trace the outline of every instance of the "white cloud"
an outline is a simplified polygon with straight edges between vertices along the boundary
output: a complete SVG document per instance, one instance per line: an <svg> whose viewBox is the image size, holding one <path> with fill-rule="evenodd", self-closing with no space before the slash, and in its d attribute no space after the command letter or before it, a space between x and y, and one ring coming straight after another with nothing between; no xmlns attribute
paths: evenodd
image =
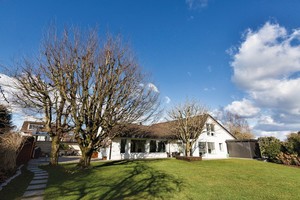
<svg viewBox="0 0 300 200"><path fill-rule="evenodd" d="M267 22L260 28L256 32L250 29L246 31L242 42L235 52L233 47L230 50L233 60L231 64L234 73L232 77L233 82L247 94L247 99L260 108L262 114L267 110L269 114L261 118L257 118L257 124L254 128L261 131L268 131L274 133L276 130L281 132L294 131L296 127L300 127L300 29L295 29L290 31L276 23ZM241 102L234 101L227 108L236 111L241 111L242 105L246 103L244 98ZM256 114L253 109L253 116Z"/></svg>
<svg viewBox="0 0 300 200"><path fill-rule="evenodd" d="M259 108L254 106L252 102L246 99L241 100L243 101L234 101L230 104L225 107L224 110L230 112L234 114L237 114L241 116L242 117L250 117L254 116L258 114L260 110Z"/></svg>
<svg viewBox="0 0 300 200"><path fill-rule="evenodd" d="M194 10L200 9L208 6L208 1L210 0L186 0L186 3L189 9Z"/></svg>
<svg viewBox="0 0 300 200"><path fill-rule="evenodd" d="M3 74L0 74L0 82L2 93L1 91L0 98L0 104L2 104L10 107L13 111L14 112L16 112L20 111L20 108L12 103L13 101L13 94L17 92L16 85L16 80L13 78ZM3 96L4 94L4 98Z"/></svg>
<svg viewBox="0 0 300 200"><path fill-rule="evenodd" d="M152 83L148 83L148 85L149 89L153 90L155 92L159 93L159 91L157 87Z"/></svg>
<svg viewBox="0 0 300 200"><path fill-rule="evenodd" d="M213 91L217 90L215 89L217 88L213 87L208 88L206 87L202 90L206 92Z"/></svg>
<svg viewBox="0 0 300 200"><path fill-rule="evenodd" d="M169 104L171 101L171 99L167 96L165 96L165 100L166 104Z"/></svg>

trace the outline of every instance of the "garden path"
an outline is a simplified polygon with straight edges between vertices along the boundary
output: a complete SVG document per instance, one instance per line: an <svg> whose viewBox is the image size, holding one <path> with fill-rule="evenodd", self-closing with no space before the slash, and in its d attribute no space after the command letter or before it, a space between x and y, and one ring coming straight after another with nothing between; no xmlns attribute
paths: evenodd
<svg viewBox="0 0 300 200"><path fill-rule="evenodd" d="M22 197L23 200L29 200L27 199L34 200L42 200L44 199L44 195L45 189L47 185L48 177L48 172L39 168L38 166L44 164L48 163L49 162L45 159L40 159L31 159L28 163L27 169L32 172L34 173L34 175L33 179L30 183Z"/></svg>

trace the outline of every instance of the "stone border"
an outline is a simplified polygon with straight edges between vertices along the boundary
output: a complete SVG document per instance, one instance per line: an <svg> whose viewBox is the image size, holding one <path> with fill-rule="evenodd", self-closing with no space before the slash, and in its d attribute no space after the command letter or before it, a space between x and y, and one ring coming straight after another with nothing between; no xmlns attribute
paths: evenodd
<svg viewBox="0 0 300 200"><path fill-rule="evenodd" d="M18 176L22 173L21 170L21 169L24 165L23 164L18 167L16 172L13 176L9 178L4 182L0 185L0 192L2 190L4 186L5 186Z"/></svg>

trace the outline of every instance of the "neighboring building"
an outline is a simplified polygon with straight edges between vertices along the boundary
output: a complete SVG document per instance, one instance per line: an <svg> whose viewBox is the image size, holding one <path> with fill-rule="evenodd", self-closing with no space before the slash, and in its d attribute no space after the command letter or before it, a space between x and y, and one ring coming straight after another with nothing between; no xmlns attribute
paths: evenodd
<svg viewBox="0 0 300 200"><path fill-rule="evenodd" d="M105 156L109 159L113 160L126 159L158 158L165 158L172 155L184 155L185 148L181 141L174 134L169 132L168 125L171 122L165 122L152 125L153 126L132 125L123 132L121 136L114 139L109 147L100 151L99 157ZM228 154L226 140L234 140L235 138L227 129L211 116L207 115L206 123L202 133L195 143L192 149L193 156L201 156L204 158L227 158Z"/></svg>
<svg viewBox="0 0 300 200"><path fill-rule="evenodd" d="M43 122L28 121L24 121L22 127L20 131L27 135L34 136L36 141L50 141L50 137L46 131L45 128L45 123Z"/></svg>
<svg viewBox="0 0 300 200"><path fill-rule="evenodd" d="M27 135L30 135L35 137L36 141L51 141L51 139L48 133L45 129L45 123L43 122L28 121L24 121L22 127L20 131ZM74 135L72 131L67 132L69 133L65 133L62 139L63 142L76 142Z"/></svg>

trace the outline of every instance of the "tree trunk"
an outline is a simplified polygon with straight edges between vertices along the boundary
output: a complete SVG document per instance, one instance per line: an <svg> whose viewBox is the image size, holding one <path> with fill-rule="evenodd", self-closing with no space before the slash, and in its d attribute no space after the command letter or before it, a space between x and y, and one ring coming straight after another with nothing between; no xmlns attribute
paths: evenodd
<svg viewBox="0 0 300 200"><path fill-rule="evenodd" d="M54 165L54 166L58 165L58 159L59 149L60 139L58 135L54 135L56 136L52 136L51 139L52 139L51 146L50 161L50 165Z"/></svg>
<svg viewBox="0 0 300 200"><path fill-rule="evenodd" d="M92 148L88 147L81 147L81 151L82 153L81 158L78 164L78 166L80 166L82 168L88 168L90 165L90 163L93 151Z"/></svg>
<svg viewBox="0 0 300 200"><path fill-rule="evenodd" d="M186 144L185 153L188 158L190 155L190 145L188 141Z"/></svg>

